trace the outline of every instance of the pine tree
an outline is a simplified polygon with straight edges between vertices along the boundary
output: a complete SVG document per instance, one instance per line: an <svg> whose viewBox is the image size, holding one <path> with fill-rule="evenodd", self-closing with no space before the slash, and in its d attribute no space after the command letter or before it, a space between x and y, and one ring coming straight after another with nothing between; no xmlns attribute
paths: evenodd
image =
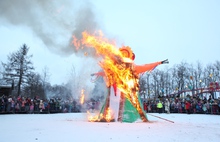
<svg viewBox="0 0 220 142"><path fill-rule="evenodd" d="M23 84L26 83L28 76L32 71L34 69L33 64L30 59L31 59L32 55L28 55L29 47L28 48L26 44L23 44L18 51L15 52L10 54L8 57L8 63L2 63L2 64L4 68L3 76L5 80L9 81L13 81L15 83L17 91L17 95L20 95L21 89Z"/></svg>

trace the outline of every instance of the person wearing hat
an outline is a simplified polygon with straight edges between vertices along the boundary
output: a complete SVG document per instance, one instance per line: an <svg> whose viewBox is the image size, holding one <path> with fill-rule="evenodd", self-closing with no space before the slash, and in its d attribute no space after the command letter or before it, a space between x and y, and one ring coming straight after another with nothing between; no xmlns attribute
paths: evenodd
<svg viewBox="0 0 220 142"><path fill-rule="evenodd" d="M170 111L170 103L168 99L166 99L164 106L165 104L165 110L169 115Z"/></svg>
<svg viewBox="0 0 220 142"><path fill-rule="evenodd" d="M190 114L190 109L191 105L189 101L186 101L185 104L185 109L187 114Z"/></svg>
<svg viewBox="0 0 220 142"><path fill-rule="evenodd" d="M40 100L40 102L39 106L40 112L42 112L44 108L44 105L43 100Z"/></svg>
<svg viewBox="0 0 220 142"><path fill-rule="evenodd" d="M160 100L157 104L157 108L159 113L163 113L162 112L163 105L161 101Z"/></svg>

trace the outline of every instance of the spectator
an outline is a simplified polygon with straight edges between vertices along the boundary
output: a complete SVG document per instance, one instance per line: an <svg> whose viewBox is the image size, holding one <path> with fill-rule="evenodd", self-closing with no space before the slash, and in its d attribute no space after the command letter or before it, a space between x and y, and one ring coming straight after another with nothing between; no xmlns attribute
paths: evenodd
<svg viewBox="0 0 220 142"><path fill-rule="evenodd" d="M25 111L25 105L26 101L25 98L22 98L21 111Z"/></svg>
<svg viewBox="0 0 220 142"><path fill-rule="evenodd" d="M196 113L196 101L193 101L191 105L191 109L193 113Z"/></svg>
<svg viewBox="0 0 220 142"><path fill-rule="evenodd" d="M49 105L48 100L46 100L42 103L44 103L44 107L45 111L47 111L49 114Z"/></svg>
<svg viewBox="0 0 220 142"><path fill-rule="evenodd" d="M178 108L178 112L181 113L182 113L182 108L181 101L179 99L177 103Z"/></svg>
<svg viewBox="0 0 220 142"><path fill-rule="evenodd" d="M168 99L166 99L165 104L165 110L169 115L170 111L170 103Z"/></svg>
<svg viewBox="0 0 220 142"><path fill-rule="evenodd" d="M218 109L218 105L217 100L213 100L212 107L212 112L213 114L217 114Z"/></svg>
<svg viewBox="0 0 220 142"><path fill-rule="evenodd" d="M10 112L11 110L12 97L10 96L8 97L7 106L7 112Z"/></svg>
<svg viewBox="0 0 220 142"><path fill-rule="evenodd" d="M15 105L15 112L19 112L20 110L20 105L18 99Z"/></svg>
<svg viewBox="0 0 220 142"><path fill-rule="evenodd" d="M146 106L148 106L148 112L152 112L151 103L150 103Z"/></svg>
<svg viewBox="0 0 220 142"><path fill-rule="evenodd" d="M157 104L158 113L162 113L163 105L161 101L160 100Z"/></svg>
<svg viewBox="0 0 220 142"><path fill-rule="evenodd" d="M147 104L145 100L143 104L145 112L147 112L147 107L148 109Z"/></svg>
<svg viewBox="0 0 220 142"><path fill-rule="evenodd" d="M37 98L37 96L35 96L33 100L34 107L34 111L38 111L37 112L39 111L39 102Z"/></svg>
<svg viewBox="0 0 220 142"><path fill-rule="evenodd" d="M207 114L207 102L203 102L202 107L203 113Z"/></svg>
<svg viewBox="0 0 220 142"><path fill-rule="evenodd" d="M186 101L185 105L185 109L187 114L190 114L190 107L191 105L189 101Z"/></svg>
<svg viewBox="0 0 220 142"><path fill-rule="evenodd" d="M1 104L1 110L0 108L1 112L3 112L5 111L5 103L4 99L5 101L4 97L5 98L4 94L1 98L0 102L1 102L0 106Z"/></svg>
<svg viewBox="0 0 220 142"><path fill-rule="evenodd" d="M220 115L220 96L218 99L218 112Z"/></svg>
<svg viewBox="0 0 220 142"><path fill-rule="evenodd" d="M25 102L25 112L28 113L30 109L29 99L27 98Z"/></svg>
<svg viewBox="0 0 220 142"><path fill-rule="evenodd" d="M171 103L171 107L169 108L171 108L171 112L175 112L175 103L172 99Z"/></svg>
<svg viewBox="0 0 220 142"><path fill-rule="evenodd" d="M13 114L15 110L15 103L14 99L12 99L11 104L11 110Z"/></svg>
<svg viewBox="0 0 220 142"><path fill-rule="evenodd" d="M182 109L181 107L182 113L185 112L185 103L184 98L181 102L181 105Z"/></svg>
<svg viewBox="0 0 220 142"><path fill-rule="evenodd" d="M199 100L198 104L197 102L198 112L201 113L202 111L202 102Z"/></svg>
<svg viewBox="0 0 220 142"><path fill-rule="evenodd" d="M39 107L41 113L44 109L44 105L43 100L40 100L40 102Z"/></svg>
<svg viewBox="0 0 220 142"><path fill-rule="evenodd" d="M174 102L174 112L177 113L179 112L179 106L178 102Z"/></svg>
<svg viewBox="0 0 220 142"><path fill-rule="evenodd" d="M210 102L208 100L206 103L207 113L211 113L210 108Z"/></svg>
<svg viewBox="0 0 220 142"><path fill-rule="evenodd" d="M32 114L34 110L34 104L33 100L31 100L30 107L30 113Z"/></svg>

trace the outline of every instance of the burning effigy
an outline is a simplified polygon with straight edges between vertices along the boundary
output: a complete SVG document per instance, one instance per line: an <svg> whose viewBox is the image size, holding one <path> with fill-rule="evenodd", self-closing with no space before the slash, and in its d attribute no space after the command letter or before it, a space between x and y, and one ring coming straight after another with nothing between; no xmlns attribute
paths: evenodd
<svg viewBox="0 0 220 142"><path fill-rule="evenodd" d="M108 92L105 102L102 107L98 115L88 117L89 121L94 122L110 122L114 121L125 122L134 122L138 120L142 120L144 122L148 122L148 117L147 119L146 113L143 109L143 106L140 99L139 90L139 74L149 71L151 71L159 65L161 64L168 63L168 60L161 61L148 64L141 65L137 65L134 63L135 55L132 50L129 46L125 46L118 48L113 44L109 42L101 36L92 35L86 32L82 32L82 39L79 40L75 38L73 42L76 47L80 50L86 47L95 49L97 55L102 59L99 64L103 71L91 74L94 76L101 76L104 78ZM86 55L89 53L85 53Z"/></svg>

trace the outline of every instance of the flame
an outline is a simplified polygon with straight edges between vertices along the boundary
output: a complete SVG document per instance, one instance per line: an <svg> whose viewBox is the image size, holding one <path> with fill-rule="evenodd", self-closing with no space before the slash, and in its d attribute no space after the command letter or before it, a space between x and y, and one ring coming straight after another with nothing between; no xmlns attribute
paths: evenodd
<svg viewBox="0 0 220 142"><path fill-rule="evenodd" d="M81 91L80 102L80 104L84 104L85 97L83 88Z"/></svg>
<svg viewBox="0 0 220 142"><path fill-rule="evenodd" d="M105 117L106 121L109 122L112 120L112 112L110 108L108 108L107 111L107 113Z"/></svg>
<svg viewBox="0 0 220 142"><path fill-rule="evenodd" d="M96 54L103 57L104 59L103 61L98 64L103 68L103 69L108 79L107 86L112 86L115 82L118 86L117 87L125 94L126 94L130 93L131 85L128 85L127 81L128 82L134 82L138 83L138 80L133 80L134 76L133 72L131 70L133 61L125 56L114 44L109 42L108 40L104 38L102 33L100 31L98 36L94 36L87 33L88 32L82 32L83 38L84 39L80 40L76 39L76 37L73 37L73 43L77 48L78 49L86 47L93 48L96 50ZM80 45L84 45L82 46L80 48ZM134 87L134 86L135 85L131 86Z"/></svg>
<svg viewBox="0 0 220 142"><path fill-rule="evenodd" d="M102 33L100 32L97 34L92 35L86 32L82 32L82 39L80 40L75 37L73 37L73 44L75 45L77 49L90 48L94 48L96 52L97 55L103 58L102 62L99 63L100 66L104 71L106 79L106 84L108 87L114 85L112 84L116 84L118 89L122 92L122 93L133 105L139 112L140 113L144 113L142 112L141 112L141 108L138 99L138 92L137 94L139 87L138 82L139 82L137 73L135 75L133 61L129 53L120 51L120 48L116 47L115 43L109 41L105 38L104 38ZM125 49L130 49L130 47L126 47ZM91 122L94 119L90 119ZM102 117L104 116L100 116L98 118ZM123 46L121 49L124 48ZM106 117L108 117L107 114Z"/></svg>
<svg viewBox="0 0 220 142"><path fill-rule="evenodd" d="M110 108L107 108L107 113L105 115L102 113L99 114L94 116L88 111L87 112L88 116L88 120L91 122L97 122L104 121L109 122L113 120L113 116L112 112Z"/></svg>

